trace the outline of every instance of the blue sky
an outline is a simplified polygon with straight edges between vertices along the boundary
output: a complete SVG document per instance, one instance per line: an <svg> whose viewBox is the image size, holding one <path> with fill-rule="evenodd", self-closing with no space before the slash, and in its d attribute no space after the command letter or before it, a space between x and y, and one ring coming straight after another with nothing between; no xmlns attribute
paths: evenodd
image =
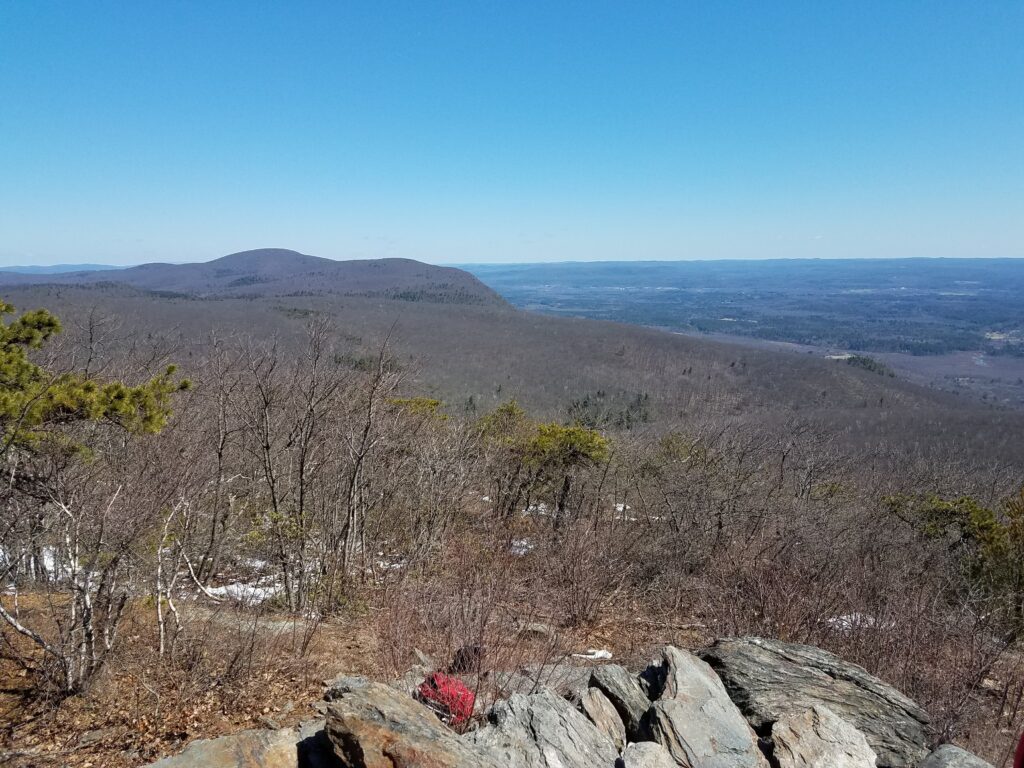
<svg viewBox="0 0 1024 768"><path fill-rule="evenodd" d="M401 256L437 262L804 257L1024 256L1024 2L973 2L554 2L61 2L0 0L0 263L190 261L255 247L278 246L334 258Z"/></svg>

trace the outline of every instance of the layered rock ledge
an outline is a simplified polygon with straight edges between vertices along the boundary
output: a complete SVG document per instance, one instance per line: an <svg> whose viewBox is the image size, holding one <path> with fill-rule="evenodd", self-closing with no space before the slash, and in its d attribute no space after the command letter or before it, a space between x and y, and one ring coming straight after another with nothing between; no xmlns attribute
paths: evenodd
<svg viewBox="0 0 1024 768"><path fill-rule="evenodd" d="M319 709L323 716L296 729L246 731L219 739L193 742L179 755L158 761L151 768L860 768L992 768L987 763L954 745L932 746L928 716L915 702L858 667L818 648L759 638L724 638L698 655L666 646L649 666L635 674L612 663L588 669L571 666L550 677L568 681L553 688L537 686L537 676L526 671L501 678L525 683L481 714L476 725L463 735L455 732L431 709L409 694L409 679L389 685L357 677L340 677L331 682Z"/></svg>

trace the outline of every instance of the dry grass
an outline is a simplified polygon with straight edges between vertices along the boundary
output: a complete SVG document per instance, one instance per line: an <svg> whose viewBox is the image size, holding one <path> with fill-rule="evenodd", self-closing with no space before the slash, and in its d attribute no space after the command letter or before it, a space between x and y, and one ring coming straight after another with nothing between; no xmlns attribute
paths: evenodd
<svg viewBox="0 0 1024 768"><path fill-rule="evenodd" d="M176 660L162 662L153 654L155 629L152 614L135 605L122 628L124 643L115 659L85 694L58 701L33 691L32 648L21 644L16 651L31 662L28 669L13 661L8 652L0 662L0 764L21 768L65 766L69 768L132 768L176 752L192 739L213 737L253 727L286 727L315 716L310 707L322 694L322 680L343 672L375 675L376 641L363 624L339 620L320 625L303 653L304 626L285 618L255 616L232 610L217 611L193 610L186 632L179 640ZM32 611L32 597L21 597L21 611Z"/></svg>

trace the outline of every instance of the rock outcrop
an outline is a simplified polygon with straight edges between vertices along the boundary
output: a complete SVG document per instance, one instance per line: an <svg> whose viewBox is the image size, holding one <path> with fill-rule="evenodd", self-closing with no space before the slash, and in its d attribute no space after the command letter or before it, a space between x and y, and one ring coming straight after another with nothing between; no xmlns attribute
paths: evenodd
<svg viewBox="0 0 1024 768"><path fill-rule="evenodd" d="M525 665L511 672L498 671L491 673L491 682L505 697L515 693L531 694L543 689L550 689L560 696L564 696L585 687L592 673L592 668L565 663L551 664Z"/></svg>
<svg viewBox="0 0 1024 768"><path fill-rule="evenodd" d="M637 742L628 745L623 752L619 762L621 768L678 768L678 765L669 752L662 745L652 742Z"/></svg>
<svg viewBox="0 0 1024 768"><path fill-rule="evenodd" d="M874 768L876 764L876 755L870 747L864 734L824 706L817 706L800 714L786 714L772 726L773 757L779 768Z"/></svg>
<svg viewBox="0 0 1024 768"><path fill-rule="evenodd" d="M348 768L498 768L499 764L491 761L487 755L449 729L427 708L395 688L358 677L334 680L330 691L333 698L326 708L326 733L342 765Z"/></svg>
<svg viewBox="0 0 1024 768"><path fill-rule="evenodd" d="M640 724L651 703L643 691L638 680L623 667L611 664L595 668L590 677L590 687L600 690L613 705L624 723L627 736L631 741L638 741Z"/></svg>
<svg viewBox="0 0 1024 768"><path fill-rule="evenodd" d="M277 730L261 729L244 731L215 739L198 740L191 743L178 755L157 761L149 768L258 768L295 768L297 764L297 733L292 729Z"/></svg>
<svg viewBox="0 0 1024 768"><path fill-rule="evenodd" d="M465 736L466 741L497 764L506 768L596 768L615 765L619 753L612 741L567 701L546 690L532 695L514 694L507 700L497 703L489 714L487 725Z"/></svg>
<svg viewBox="0 0 1024 768"><path fill-rule="evenodd" d="M704 659L670 646L637 678L618 664L592 668L556 665L481 675L478 681L500 691L506 686L520 690L488 707L478 729L462 736L452 730L432 711L409 694L407 688L344 675L328 682L323 701L314 707L325 717L294 729L244 731L218 739L193 742L179 755L156 762L151 768L764 768L779 768L993 768L964 750L946 745L927 755L925 744L926 715L910 700L863 670L819 649L755 638L723 639L702 654Z"/></svg>
<svg viewBox="0 0 1024 768"><path fill-rule="evenodd" d="M594 688L588 688L573 695L570 699L583 714L604 734L611 740L617 750L621 751L626 746L627 738L624 723L613 705L601 690Z"/></svg>
<svg viewBox="0 0 1024 768"><path fill-rule="evenodd" d="M746 637L720 640L700 655L718 674L730 696L759 734L767 736L775 722L787 714L801 713L823 704L863 733L876 755L878 768L915 768L927 754L927 714L909 698L856 666L818 648L766 639Z"/></svg>
<svg viewBox="0 0 1024 768"><path fill-rule="evenodd" d="M757 737L737 707L730 699L721 681L707 664L691 654L673 647L666 647L661 659L643 674L653 684L649 689L661 695L644 715L640 730L641 738L662 744L678 764L698 768L768 768L768 764L758 746Z"/></svg>
<svg viewBox="0 0 1024 768"><path fill-rule="evenodd" d="M178 755L161 759L148 768L338 768L336 759L324 732L324 722L313 720L297 728L267 729L248 730L214 739L198 740L191 743Z"/></svg>
<svg viewBox="0 0 1024 768"><path fill-rule="evenodd" d="M954 745L947 744L939 747L925 759L919 768L993 768L992 765L972 754Z"/></svg>

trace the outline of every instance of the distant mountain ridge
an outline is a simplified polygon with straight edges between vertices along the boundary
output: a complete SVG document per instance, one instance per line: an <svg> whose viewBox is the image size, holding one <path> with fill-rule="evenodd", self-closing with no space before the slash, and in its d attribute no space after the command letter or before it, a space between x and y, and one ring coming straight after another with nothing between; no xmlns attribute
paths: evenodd
<svg viewBox="0 0 1024 768"><path fill-rule="evenodd" d="M208 262L178 264L152 263L116 270L92 269L70 272L33 273L0 272L0 287L40 284L71 285L114 283L150 292L203 298L302 295L355 295L437 303L504 305L504 300L472 275L460 269L434 266L408 259L392 258L386 259L337 261L279 248L267 248L234 253Z"/></svg>

